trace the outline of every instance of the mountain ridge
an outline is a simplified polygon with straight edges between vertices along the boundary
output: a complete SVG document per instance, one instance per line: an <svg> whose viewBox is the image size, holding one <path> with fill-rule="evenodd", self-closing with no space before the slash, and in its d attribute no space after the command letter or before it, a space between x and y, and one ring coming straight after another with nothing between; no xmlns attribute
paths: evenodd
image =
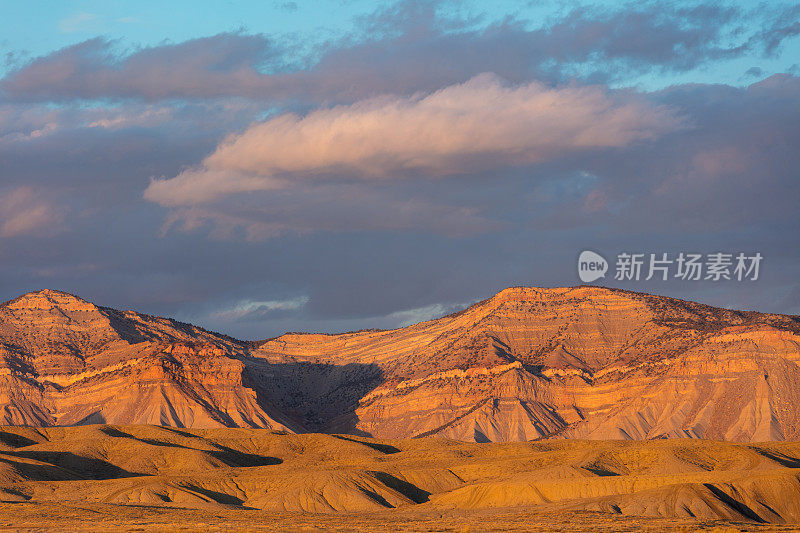
<svg viewBox="0 0 800 533"><path fill-rule="evenodd" d="M181 427L262 427L293 432L320 431L397 438L433 435L478 442L551 438L616 438L697 437L730 440L780 440L800 437L800 412L800 317L723 309L674 298L593 286L553 288L511 287L451 315L391 330L365 330L337 334L291 333L260 341L244 341L172 319L98 306L71 294L50 289L31 292L0 304L0 421L7 424L49 426L93 423L150 423Z"/></svg>
<svg viewBox="0 0 800 533"><path fill-rule="evenodd" d="M633 297L642 297L654 300L666 300L675 304L686 304L690 307L729 313L743 317L756 316L786 319L786 324L795 324L800 331L800 315L761 312L754 310L739 310L716 306L679 298L599 285L589 285L585 285L550 287L518 286L507 287L489 297L471 304L463 309L442 316L395 328L366 328L337 332L287 331L277 336L261 339L243 339L208 329L190 322L185 322L172 318L129 310L121 310L111 307L99 305L84 299L75 294L57 289L45 288L31 291L0 303L0 308L32 296L45 293L66 296L79 301L93 305L99 309L121 313L131 312L144 317L167 320L241 343L251 344L268 342L286 335L319 335L332 336L359 333L390 332L428 322L457 317L475 307L485 304L505 292L519 290L556 291L563 291L583 289L598 289L609 292L629 295Z"/></svg>

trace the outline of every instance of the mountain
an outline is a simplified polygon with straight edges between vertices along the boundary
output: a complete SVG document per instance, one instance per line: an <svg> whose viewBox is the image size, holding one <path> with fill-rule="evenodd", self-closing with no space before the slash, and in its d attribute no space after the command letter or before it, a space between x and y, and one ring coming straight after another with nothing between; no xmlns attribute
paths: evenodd
<svg viewBox="0 0 800 533"><path fill-rule="evenodd" d="M192 427L263 427L285 429L284 425L272 418L269 405L258 399L256 391L243 382L245 366L242 361L249 352L246 343L173 320L104 308L59 291L45 290L21 296L0 306L0 423L11 425L78 425L107 422Z"/></svg>
<svg viewBox="0 0 800 533"><path fill-rule="evenodd" d="M685 437L739 441L800 440L800 317L727 310L669 298L598 287L541 289L516 287L505 290L456 314L399 329L338 334L287 334L265 341L245 342L176 321L96 306L68 294L48 290L27 294L0 306L0 405L4 424L45 426L99 423L130 424L149 423L181 427L263 427L290 432L331 432L387 438L438 436L467 441L517 441L547 438L634 439Z"/></svg>

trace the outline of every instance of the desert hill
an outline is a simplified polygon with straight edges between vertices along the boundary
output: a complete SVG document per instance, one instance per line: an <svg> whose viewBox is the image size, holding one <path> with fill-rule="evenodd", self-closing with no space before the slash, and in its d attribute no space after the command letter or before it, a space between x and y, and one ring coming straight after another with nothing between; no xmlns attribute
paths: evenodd
<svg viewBox="0 0 800 533"><path fill-rule="evenodd" d="M48 290L27 294L0 306L0 419L4 424L46 426L100 423L153 424L177 427L261 427L292 432L333 432L392 439L437 436L467 441L523 441L546 438L631 439L685 437L739 441L800 440L800 317L732 311L668 298L597 287L543 289L518 287L507 289L456 314L395 330L336 334L289 334L262 342L244 342L168 319L100 307L64 293Z"/></svg>
<svg viewBox="0 0 800 533"><path fill-rule="evenodd" d="M676 531L727 525L723 531L758 530L790 530L800 519L800 445L793 443L744 444L684 439L645 441L594 441L562 440L545 442L477 444L435 438L380 440L354 436L317 434L295 435L261 429L229 428L187 430L152 426L93 425L80 427L0 428L0 526L108 530L120 527L150 529L206 529L212 525L227 530L434 531L489 530L518 531Z"/></svg>

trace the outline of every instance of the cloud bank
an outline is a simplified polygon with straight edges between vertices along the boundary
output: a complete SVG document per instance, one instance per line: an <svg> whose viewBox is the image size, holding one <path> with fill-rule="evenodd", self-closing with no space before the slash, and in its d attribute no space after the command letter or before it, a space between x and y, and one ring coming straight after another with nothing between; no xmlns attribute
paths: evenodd
<svg viewBox="0 0 800 533"><path fill-rule="evenodd" d="M316 105L322 102L347 103L385 93L409 94L419 91L432 91L490 71L516 83L535 79L558 83L577 78L590 81L617 81L633 74L691 70L707 63L750 55L769 56L779 50L783 43L799 34L798 7L778 5L748 9L732 5L649 2L618 7L578 6L547 22L519 20L511 17L475 29L473 20L442 16L435 2L410 0L389 4L361 22L361 35L317 44L311 56L298 55L294 47L266 35L229 32L185 41L141 48L125 48L118 42L100 36L34 59L21 65L0 82L0 91L9 101L30 102L106 99L172 100L240 97L276 104Z"/></svg>
<svg viewBox="0 0 800 533"><path fill-rule="evenodd" d="M386 96L311 112L304 116L288 113L249 127L244 133L227 138L199 167L188 170L171 179L153 181L145 192L145 198L166 206L192 205L215 200L229 194L291 187L294 181L343 176L373 181L412 175L426 178L486 170L490 168L534 164L578 151L626 146L637 141L651 139L685 126L684 120L666 106L653 106L630 93L614 94L597 86L550 88L535 82L517 86L506 86L495 75L483 74L461 84L447 87L428 95L406 97Z"/></svg>
<svg viewBox="0 0 800 533"><path fill-rule="evenodd" d="M423 0L390 4L357 23L351 35L305 47L312 55L297 55L293 40L235 31L146 47L126 47L123 42L100 36L21 63L22 52L7 57L15 66L0 82L0 289L5 299L50 285L106 305L177 317L245 338L269 337L287 330L333 331L397 325L429 317L512 285L573 285L576 253L587 248L602 252L759 251L765 256L763 278L751 285L643 283L618 286L744 309L800 313L798 280L800 206L800 80L792 51L798 44L800 9L792 6L684 2L556 9L544 20L458 18L449 5ZM655 83L627 90L645 78Z"/></svg>

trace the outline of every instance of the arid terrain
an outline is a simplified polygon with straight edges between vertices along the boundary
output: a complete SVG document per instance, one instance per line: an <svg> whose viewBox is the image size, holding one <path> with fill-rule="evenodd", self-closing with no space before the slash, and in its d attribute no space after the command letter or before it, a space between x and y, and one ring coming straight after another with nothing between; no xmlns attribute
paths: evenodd
<svg viewBox="0 0 800 533"><path fill-rule="evenodd" d="M8 425L63 426L100 423L151 424L179 427L257 427L294 432L348 433L381 438L436 436L475 442L522 441L544 438L634 439L681 437L744 441L800 440L800 317L725 310L674 299L596 287L548 289L509 288L456 314L395 330L335 334L287 334L265 341L242 341L169 319L101 307L65 293L47 290L27 294L0 306L0 422Z"/></svg>
<svg viewBox="0 0 800 533"><path fill-rule="evenodd" d="M261 429L180 429L151 426L94 425L64 428L4 427L0 434L0 527L108 530L112 528L203 530L208 526L225 529L376 531L692 531L699 529L723 531L790 531L800 519L800 443L743 444L684 439L641 441L603 441L563 440L523 443L467 443L437 438L379 440L355 436L316 434L295 435Z"/></svg>
<svg viewBox="0 0 800 533"><path fill-rule="evenodd" d="M0 526L9 528L154 529L222 529L394 531L533 531L792 530L800 519L800 317L733 311L663 297L595 287L545 289L509 288L458 313L396 330L325 334L292 333L261 341L242 341L170 319L101 307L61 291L32 292L0 305L0 423Z"/></svg>

